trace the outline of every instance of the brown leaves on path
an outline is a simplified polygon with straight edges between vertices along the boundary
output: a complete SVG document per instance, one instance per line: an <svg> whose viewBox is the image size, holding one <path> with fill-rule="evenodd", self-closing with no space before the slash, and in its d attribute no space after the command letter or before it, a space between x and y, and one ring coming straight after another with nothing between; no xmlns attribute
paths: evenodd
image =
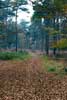
<svg viewBox="0 0 67 100"><path fill-rule="evenodd" d="M42 59L37 56L35 56L28 60L22 61L0 61L0 100L67 100L67 76L61 78L59 77L55 74L50 73L46 73L43 68L43 63Z"/></svg>

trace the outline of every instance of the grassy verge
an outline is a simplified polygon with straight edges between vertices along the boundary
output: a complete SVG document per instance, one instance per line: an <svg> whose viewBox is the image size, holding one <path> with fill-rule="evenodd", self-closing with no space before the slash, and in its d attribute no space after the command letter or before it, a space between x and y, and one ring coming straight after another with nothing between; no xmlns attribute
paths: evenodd
<svg viewBox="0 0 67 100"><path fill-rule="evenodd" d="M61 75L67 74L67 69L66 66L67 68L66 63L65 65L61 59L61 61L55 60L52 59L46 56L42 56L42 57L44 64L44 69L46 72L55 73Z"/></svg>
<svg viewBox="0 0 67 100"><path fill-rule="evenodd" d="M29 53L25 52L0 52L0 60L24 60L30 58L31 56Z"/></svg>

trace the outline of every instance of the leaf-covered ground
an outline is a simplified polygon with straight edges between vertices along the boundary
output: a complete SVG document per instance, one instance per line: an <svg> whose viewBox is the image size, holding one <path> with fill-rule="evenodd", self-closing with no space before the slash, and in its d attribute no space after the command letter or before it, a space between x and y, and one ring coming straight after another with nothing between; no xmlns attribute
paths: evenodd
<svg viewBox="0 0 67 100"><path fill-rule="evenodd" d="M32 58L28 60L22 61L0 61L0 100L67 100L67 75L62 76L64 77L58 75L55 73L51 73L45 72L45 70L43 66L43 62L41 58L35 56L35 57Z"/></svg>

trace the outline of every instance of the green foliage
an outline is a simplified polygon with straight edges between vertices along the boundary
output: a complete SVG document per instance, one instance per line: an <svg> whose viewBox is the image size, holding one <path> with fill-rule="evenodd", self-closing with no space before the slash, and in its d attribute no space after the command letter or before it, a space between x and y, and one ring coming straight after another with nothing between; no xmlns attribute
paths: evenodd
<svg viewBox="0 0 67 100"><path fill-rule="evenodd" d="M26 52L0 52L0 60L24 60L30 57L30 55Z"/></svg>
<svg viewBox="0 0 67 100"><path fill-rule="evenodd" d="M58 42L53 43L53 47L61 49L66 49L67 47L67 39L62 39L60 40L56 41Z"/></svg>
<svg viewBox="0 0 67 100"><path fill-rule="evenodd" d="M48 72L56 72L56 67L48 67L47 71L48 69Z"/></svg>
<svg viewBox="0 0 67 100"><path fill-rule="evenodd" d="M62 12L64 3L63 0L54 0L55 11L60 12Z"/></svg>
<svg viewBox="0 0 67 100"><path fill-rule="evenodd" d="M57 30L52 27L44 27L42 28L50 34L48 35L52 35L63 34L59 31L61 30Z"/></svg>
<svg viewBox="0 0 67 100"><path fill-rule="evenodd" d="M64 66L63 63L59 62L58 61L46 56L42 56L42 58L44 62L44 70L48 72L52 72L51 73L53 72L59 74L61 73L64 71L62 70ZM62 72L61 72L61 71L62 71Z"/></svg>

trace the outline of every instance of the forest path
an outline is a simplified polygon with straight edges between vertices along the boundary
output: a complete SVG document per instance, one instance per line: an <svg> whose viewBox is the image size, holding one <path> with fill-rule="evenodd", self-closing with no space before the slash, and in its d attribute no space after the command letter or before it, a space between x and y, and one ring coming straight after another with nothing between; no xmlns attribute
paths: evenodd
<svg viewBox="0 0 67 100"><path fill-rule="evenodd" d="M65 77L59 78L56 74L52 73L48 73L44 71L46 69L43 69L43 61L39 55L35 53L32 53L32 58L28 59L29 60L19 61L0 61L0 100L67 100L67 74Z"/></svg>

